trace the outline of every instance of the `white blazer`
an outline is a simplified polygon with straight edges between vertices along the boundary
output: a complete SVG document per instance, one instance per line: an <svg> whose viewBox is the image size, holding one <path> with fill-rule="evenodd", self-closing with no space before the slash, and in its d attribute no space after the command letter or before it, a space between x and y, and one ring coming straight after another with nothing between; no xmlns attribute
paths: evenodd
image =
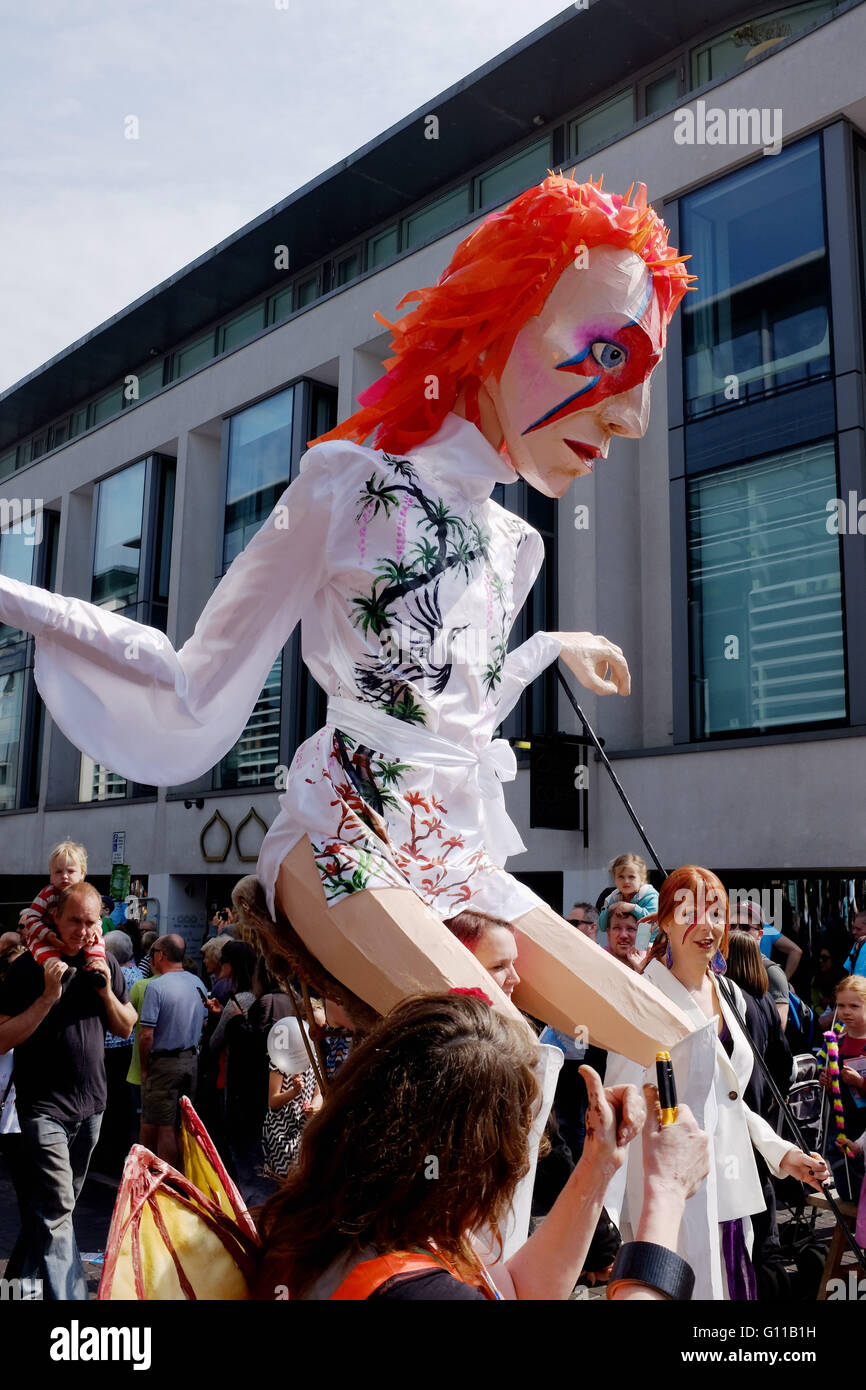
<svg viewBox="0 0 866 1390"><path fill-rule="evenodd" d="M696 1271L695 1299L726 1297L718 1230L719 1222L748 1216L764 1210L765 1205L753 1152L756 1147L774 1175L779 1176L781 1161L795 1146L780 1138L761 1117L749 1109L741 1098L754 1066L753 1054L725 998L716 990L721 1010L733 1040L732 1056L728 1057L719 1040L715 1019L708 1021L689 991L658 961L650 962L645 976L693 1020L696 1030L671 1051L678 1101L690 1106L699 1125L712 1139L710 1173L697 1194L687 1202L678 1249ZM630 1146L627 1163L613 1181L606 1198L607 1208L623 1228L636 1229L641 1205L643 1176L639 1140ZM605 1085L655 1083L655 1066L644 1069L613 1052L608 1057ZM741 1018L745 1020L745 1005L738 987L730 982Z"/></svg>

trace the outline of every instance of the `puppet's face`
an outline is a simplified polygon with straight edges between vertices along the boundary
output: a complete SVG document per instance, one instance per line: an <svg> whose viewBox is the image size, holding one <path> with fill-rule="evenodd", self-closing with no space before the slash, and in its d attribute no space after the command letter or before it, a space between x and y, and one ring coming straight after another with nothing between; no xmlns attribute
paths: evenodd
<svg viewBox="0 0 866 1390"><path fill-rule="evenodd" d="M665 329L649 268L637 253L606 246L589 249L587 266L569 265L552 290L540 314L529 320L519 332L499 383L489 378L485 384L496 409L512 465L534 487L548 497L562 496L574 478L591 472L596 459L606 457L612 435L639 437L645 433L649 416L649 378L662 356Z"/></svg>

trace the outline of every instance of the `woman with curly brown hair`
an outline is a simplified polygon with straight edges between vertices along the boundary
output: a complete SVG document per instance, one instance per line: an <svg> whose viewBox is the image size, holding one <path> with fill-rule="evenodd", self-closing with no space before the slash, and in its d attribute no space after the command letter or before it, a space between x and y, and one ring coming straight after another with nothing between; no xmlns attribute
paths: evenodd
<svg viewBox="0 0 866 1390"><path fill-rule="evenodd" d="M472 1233L494 1231L502 1222L517 1184L528 1168L528 1135L537 1086L533 1070L534 1051L524 1032L481 997L458 993L406 1000L377 1025L342 1067L322 1109L307 1125L296 1169L262 1211L260 1223L264 1254L257 1285L258 1297L310 1300L383 1298L394 1299L568 1299L579 1274L610 1178L623 1161L627 1146L644 1127L644 1099L631 1086L604 1091L595 1072L585 1069L591 1099L587 1142L582 1160L543 1226L507 1263L482 1265ZM642 1281L641 1247L629 1247L616 1297L675 1297L688 1275L672 1250L685 1201L707 1172L706 1140L687 1111L678 1124L662 1131L649 1124L643 1138L648 1190L638 1239L663 1249L667 1271L653 1287Z"/></svg>

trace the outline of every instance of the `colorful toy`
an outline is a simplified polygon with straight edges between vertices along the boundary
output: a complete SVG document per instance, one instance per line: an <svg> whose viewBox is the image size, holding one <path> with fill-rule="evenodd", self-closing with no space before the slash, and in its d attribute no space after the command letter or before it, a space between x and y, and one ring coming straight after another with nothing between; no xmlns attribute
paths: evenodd
<svg viewBox="0 0 866 1390"><path fill-rule="evenodd" d="M841 1090L838 1037L834 1032L826 1032L825 1036L828 1072L830 1077L832 1101L835 1120L839 1135L845 1146L845 1153L849 1156L855 1155L857 1150L852 1141L848 1140L844 1133L844 1113Z"/></svg>

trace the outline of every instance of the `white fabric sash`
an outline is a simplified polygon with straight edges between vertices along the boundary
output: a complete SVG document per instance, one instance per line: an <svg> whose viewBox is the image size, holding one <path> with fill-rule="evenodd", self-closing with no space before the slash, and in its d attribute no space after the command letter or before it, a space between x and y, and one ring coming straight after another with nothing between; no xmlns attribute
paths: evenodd
<svg viewBox="0 0 866 1390"><path fill-rule="evenodd" d="M327 708L327 722L381 754L418 766L444 770L464 768L467 774L467 791L480 795L482 824L486 851L494 863L502 867L510 855L524 852L526 848L515 825L507 814L502 783L516 779L517 767L515 753L506 739L494 739L477 752L408 722L399 720L368 704L338 696L330 696Z"/></svg>

